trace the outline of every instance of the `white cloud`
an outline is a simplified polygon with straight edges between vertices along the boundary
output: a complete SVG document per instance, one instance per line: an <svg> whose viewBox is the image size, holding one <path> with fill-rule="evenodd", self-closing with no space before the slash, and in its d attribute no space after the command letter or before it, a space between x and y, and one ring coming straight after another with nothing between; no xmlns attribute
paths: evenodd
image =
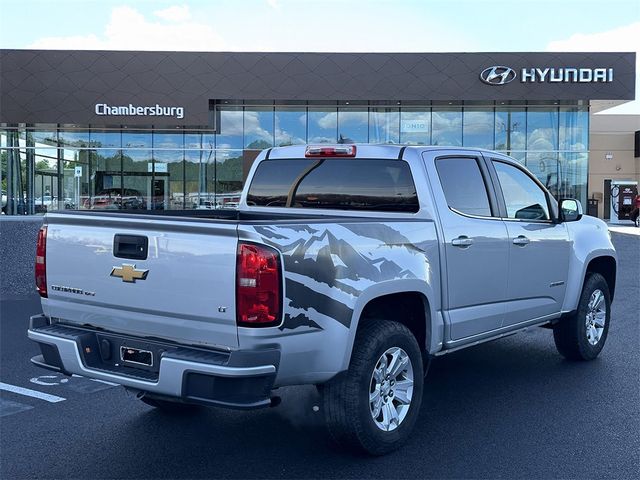
<svg viewBox="0 0 640 480"><path fill-rule="evenodd" d="M172 6L165 9L159 10L154 12L155 15L167 21L180 22L188 21L191 17L191 13L188 6L184 5L179 6Z"/></svg>
<svg viewBox="0 0 640 480"><path fill-rule="evenodd" d="M636 52L636 99L640 94L640 42L640 22L635 22L628 25L620 27L607 31L588 34L579 33L573 35L566 39L554 41L550 42L547 46L547 51L590 52L625 52L632 51ZM636 100L608 110L603 113L620 114L640 114L640 100Z"/></svg>
<svg viewBox="0 0 640 480"><path fill-rule="evenodd" d="M281 3L280 5L279 0L267 0L267 2L268 6L272 8L277 10L281 8Z"/></svg>
<svg viewBox="0 0 640 480"><path fill-rule="evenodd" d="M157 16L170 22L148 20L134 8L123 6L114 8L103 33L98 35L92 34L84 36L80 35L49 37L41 38L27 47L36 49L115 50L167 50L212 51L224 49L226 45L224 41L214 30L210 25L188 20L191 16L189 9L185 6L170 7L166 9L155 12Z"/></svg>
<svg viewBox="0 0 640 480"><path fill-rule="evenodd" d="M315 120L318 126L323 129L331 129L336 128L337 124L337 114L335 110L334 112L330 112L317 119L311 119L311 121Z"/></svg>
<svg viewBox="0 0 640 480"><path fill-rule="evenodd" d="M571 36L567 39L554 41L550 42L547 46L547 51L562 51L585 52L593 51L600 52L613 52L636 51L640 50L640 22L636 22L629 25L616 28L608 31L589 34L578 33Z"/></svg>

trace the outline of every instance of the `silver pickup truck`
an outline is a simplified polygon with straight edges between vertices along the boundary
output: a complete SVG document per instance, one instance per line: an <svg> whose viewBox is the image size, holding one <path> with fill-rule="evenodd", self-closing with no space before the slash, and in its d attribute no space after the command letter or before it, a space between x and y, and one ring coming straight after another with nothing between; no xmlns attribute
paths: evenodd
<svg viewBox="0 0 640 480"><path fill-rule="evenodd" d="M263 151L252 166L237 210L190 210L148 214L117 212L47 213L37 243L36 282L44 313L31 319L28 335L42 350L31 362L48 369L123 384L147 404L170 411L196 404L251 408L275 405L279 386L316 384L323 398L321 405L331 436L342 445L379 455L396 448L409 436L419 414L427 365L434 357L508 335L530 326L550 327L559 353L570 360L591 360L599 354L606 340L616 279L616 254L604 222L584 215L576 199L557 201L525 168L504 154L476 149L356 145L278 147Z"/></svg>

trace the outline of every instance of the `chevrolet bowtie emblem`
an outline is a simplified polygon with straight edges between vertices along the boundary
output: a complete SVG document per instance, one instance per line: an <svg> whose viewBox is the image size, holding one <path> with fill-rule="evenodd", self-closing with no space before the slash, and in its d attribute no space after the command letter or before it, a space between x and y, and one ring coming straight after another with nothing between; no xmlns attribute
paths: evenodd
<svg viewBox="0 0 640 480"><path fill-rule="evenodd" d="M124 264L120 267L113 267L110 276L122 278L123 282L133 283L137 280L145 280L148 274L149 270L140 270L135 268L135 264Z"/></svg>

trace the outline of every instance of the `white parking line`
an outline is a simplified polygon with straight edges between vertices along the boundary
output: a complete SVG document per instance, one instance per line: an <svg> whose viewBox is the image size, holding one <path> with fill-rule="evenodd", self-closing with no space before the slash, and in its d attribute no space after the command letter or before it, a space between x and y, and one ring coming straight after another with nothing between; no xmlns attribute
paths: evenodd
<svg viewBox="0 0 640 480"><path fill-rule="evenodd" d="M55 403L67 400L66 399L58 396L52 395L29 389L8 384L0 382L0 390L11 392L18 394L40 399L51 403Z"/></svg>

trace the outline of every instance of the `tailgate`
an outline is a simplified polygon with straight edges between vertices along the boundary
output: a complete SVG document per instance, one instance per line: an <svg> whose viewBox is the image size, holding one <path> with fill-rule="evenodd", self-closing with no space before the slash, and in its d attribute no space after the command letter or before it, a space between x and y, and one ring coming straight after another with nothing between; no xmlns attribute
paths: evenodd
<svg viewBox="0 0 640 480"><path fill-rule="evenodd" d="M43 299L43 311L47 316L60 318L64 322L88 325L114 332L171 340L183 343L233 348L238 346L235 312L235 278L237 239L236 222L160 217L149 218L138 215L53 215L46 217L48 228L46 251L48 298ZM136 255L146 242L147 246L146 258L121 258Z"/></svg>

